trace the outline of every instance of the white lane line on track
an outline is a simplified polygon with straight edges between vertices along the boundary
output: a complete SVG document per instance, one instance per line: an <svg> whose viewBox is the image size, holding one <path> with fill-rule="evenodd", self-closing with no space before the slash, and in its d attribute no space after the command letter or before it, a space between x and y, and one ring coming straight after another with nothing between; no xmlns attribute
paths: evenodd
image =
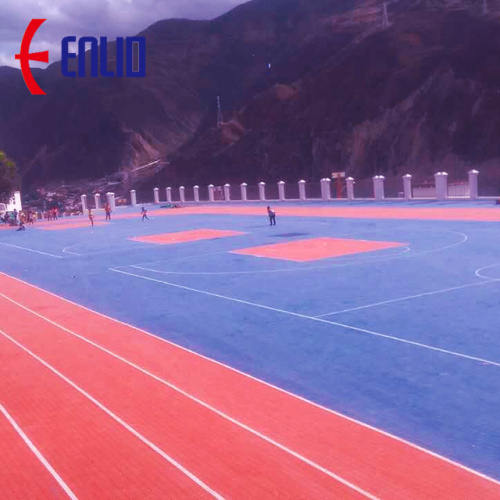
<svg viewBox="0 0 500 500"><path fill-rule="evenodd" d="M146 438L96 399L59 371L47 362L30 350L0 329L0 334L24 351L43 365L94 404L110 417L131 433L147 446L188 477L199 486L218 500L225 500L223 497L208 486L196 476L171 457L157 446Z"/></svg>
<svg viewBox="0 0 500 500"><path fill-rule="evenodd" d="M36 312L5 295L0 293L0 296L21 308L40 318L75 337L85 342L128 365L147 376L174 390L184 396L216 414L224 419L258 437L268 443L289 454L295 458L341 483L371 500L379 500L378 498L365 491L342 477L327 469L267 436L228 415L171 383L167 381L108 349L65 327Z"/></svg>
<svg viewBox="0 0 500 500"><path fill-rule="evenodd" d="M47 470L71 500L78 500L78 499L71 489L55 470L44 456L25 433L18 424L1 403L0 404L0 411L15 430L31 451Z"/></svg>
<svg viewBox="0 0 500 500"><path fill-rule="evenodd" d="M35 285L18 278L10 276L0 271L1 275L56 298L73 306L122 325L157 341L168 345L189 353L194 356L214 364L272 389L280 393L306 404L353 423L408 446L421 452L434 457L467 472L484 479L500 487L500 481L437 453L376 427L339 412L280 387L215 359L202 354L133 325L111 317L82 305Z"/></svg>

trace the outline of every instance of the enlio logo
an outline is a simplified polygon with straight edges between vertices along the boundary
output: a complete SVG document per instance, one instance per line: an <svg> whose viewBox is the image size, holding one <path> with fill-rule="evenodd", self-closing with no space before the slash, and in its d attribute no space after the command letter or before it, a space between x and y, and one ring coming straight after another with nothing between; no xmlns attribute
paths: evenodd
<svg viewBox="0 0 500 500"><path fill-rule="evenodd" d="M116 66L113 71L108 68L108 52L107 37L101 37L99 46L96 37L83 37L78 40L78 77L86 77L86 62L85 53L87 44L90 44L90 77L96 77L100 75L104 77L145 77L146 73L145 58L146 50L145 37L130 37L124 38L120 37L116 39ZM76 53L69 53L69 43L76 42L77 38L74 36L67 36L62 41L62 74L67 77L77 77L76 71L69 71L68 67L69 59L76 59ZM125 76L124 73L124 51L125 53ZM134 65L134 51L136 54L136 62Z"/></svg>
<svg viewBox="0 0 500 500"><path fill-rule="evenodd" d="M62 40L61 47L62 60L61 69L63 76L73 78L86 76L87 59L85 55L86 49L90 45L90 77L96 77L100 76L107 77L146 77L146 46L145 37L117 37L115 51L115 64L113 68L108 67L108 44L107 37L100 37L99 43L96 37L86 36L78 39L74 36L67 36ZM22 74L26 84L32 95L45 95L44 91L38 85L31 72L29 61L49 62L49 56L48 51L33 53L29 52L32 40L36 32L46 19L32 19L28 26L22 40L20 53L15 55L16 59L20 60ZM78 54L78 63L77 71L70 71L69 66L70 59L76 59ZM70 52L69 44L78 41L78 53L74 53Z"/></svg>

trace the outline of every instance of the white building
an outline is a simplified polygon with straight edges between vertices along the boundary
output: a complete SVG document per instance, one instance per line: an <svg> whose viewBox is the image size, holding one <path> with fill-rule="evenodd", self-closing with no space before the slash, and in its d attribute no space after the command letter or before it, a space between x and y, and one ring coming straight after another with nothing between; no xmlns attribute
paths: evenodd
<svg viewBox="0 0 500 500"><path fill-rule="evenodd" d="M15 191L13 196L10 199L6 207L7 211L13 211L15 208L18 212L22 210L21 195L20 191Z"/></svg>

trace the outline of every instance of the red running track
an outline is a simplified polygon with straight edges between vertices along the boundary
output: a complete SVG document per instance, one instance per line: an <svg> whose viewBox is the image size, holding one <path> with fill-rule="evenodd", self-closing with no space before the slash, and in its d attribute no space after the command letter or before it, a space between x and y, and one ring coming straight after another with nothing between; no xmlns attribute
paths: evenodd
<svg viewBox="0 0 500 500"><path fill-rule="evenodd" d="M0 408L0 484L3 498L7 500L16 499L30 500L40 498L60 498L66 496L63 489L49 471L36 456L37 450L30 449L31 443L27 443L16 430L17 424L1 405ZM2 363L5 353L1 353Z"/></svg>
<svg viewBox="0 0 500 500"><path fill-rule="evenodd" d="M384 498L391 499L500 499L500 483L394 437L316 405L130 326L96 313L13 278L0 273L0 350L2 354L0 378L0 401L79 499L247 498L328 499ZM42 469L37 474L37 486L54 487L52 478ZM35 466L32 456L24 450L16 455L16 469L21 461ZM27 496L43 500L53 496ZM15 492L10 498L26 498Z"/></svg>
<svg viewBox="0 0 500 500"><path fill-rule="evenodd" d="M372 219L427 220L500 222L500 212L498 208L493 207L456 207L430 206L426 207L390 206L336 206L321 204L314 206L300 206L282 205L278 202L276 210L278 217L313 217L336 218ZM188 215L222 215L245 216L252 215L261 216L265 219L267 215L264 205L248 206L209 205L189 206L177 209L159 209L151 212L152 217ZM40 229L61 230L80 227L90 226L90 222L85 222L85 218L80 217L76 218L68 218L50 222L43 221L33 226ZM140 219L140 213L117 212L112 215L112 220L135 219ZM105 217L96 215L96 223L101 224Z"/></svg>

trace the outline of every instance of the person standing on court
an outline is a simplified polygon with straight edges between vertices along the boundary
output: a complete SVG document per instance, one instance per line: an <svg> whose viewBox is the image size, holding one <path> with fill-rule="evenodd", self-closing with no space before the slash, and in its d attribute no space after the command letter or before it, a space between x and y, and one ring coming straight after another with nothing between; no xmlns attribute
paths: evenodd
<svg viewBox="0 0 500 500"><path fill-rule="evenodd" d="M146 220L150 220L149 219L147 216L147 211L143 206L141 210L142 217L142 221Z"/></svg>
<svg viewBox="0 0 500 500"><path fill-rule="evenodd" d="M106 203L105 206L105 211L106 217L105 219L106 221L111 220L111 207L109 203Z"/></svg>
<svg viewBox="0 0 500 500"><path fill-rule="evenodd" d="M276 225L276 214L274 210L272 210L270 206L267 206L267 211L270 222L269 226Z"/></svg>
<svg viewBox="0 0 500 500"><path fill-rule="evenodd" d="M92 214L92 210L90 207L88 210L88 216L91 223L92 228L94 225L94 215Z"/></svg>

